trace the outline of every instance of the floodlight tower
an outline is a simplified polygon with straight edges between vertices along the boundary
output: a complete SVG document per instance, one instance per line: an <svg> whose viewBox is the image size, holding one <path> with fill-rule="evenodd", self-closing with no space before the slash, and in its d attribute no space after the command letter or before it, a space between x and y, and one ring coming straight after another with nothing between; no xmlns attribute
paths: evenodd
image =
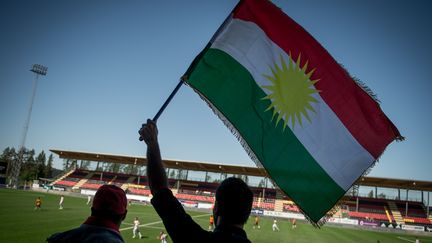
<svg viewBox="0 0 432 243"><path fill-rule="evenodd" d="M17 188L18 186L19 173L20 173L21 166L23 162L23 156L25 147L25 143L29 125L35 96L38 82L39 76L44 76L47 74L47 70L48 68L42 65L38 64L34 64L31 70L29 70L35 74L35 79L34 77L33 84L32 95L28 111L27 117L25 122L24 129L20 145L19 153L19 157L17 161L12 164L12 166L10 178L10 184L12 187Z"/></svg>

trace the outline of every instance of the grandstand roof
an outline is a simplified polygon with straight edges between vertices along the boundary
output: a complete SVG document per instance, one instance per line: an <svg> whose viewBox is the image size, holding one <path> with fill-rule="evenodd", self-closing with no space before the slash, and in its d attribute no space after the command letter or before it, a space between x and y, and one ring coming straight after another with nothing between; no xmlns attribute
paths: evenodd
<svg viewBox="0 0 432 243"><path fill-rule="evenodd" d="M171 160L164 159L163 162L164 166L168 168L180 169L198 171L204 171L220 173L235 174L254 176L269 177L263 168L218 164L210 163L206 163L189 161ZM70 159L94 161L127 164L146 165L148 160L144 157L135 157L131 156L96 153L73 151L51 149L50 151L56 154L61 158L66 159ZM432 191L432 181L405 180L401 179L396 179L372 177L364 177L359 179L356 184L364 186L396 188L414 190Z"/></svg>
<svg viewBox="0 0 432 243"><path fill-rule="evenodd" d="M164 159L163 163L166 168L182 169L186 170L203 171L232 174L237 174L255 176L267 177L267 173L261 168L241 166L216 164L189 161L171 160ZM144 157L136 157L121 155L117 155L97 153L83 152L72 151L58 150L52 149L51 152L58 154L60 158L71 159L106 162L126 164L145 165L147 164L147 159Z"/></svg>
<svg viewBox="0 0 432 243"><path fill-rule="evenodd" d="M375 186L379 187L396 188L414 190L432 191L432 182L430 181L409 180L397 179L386 178L370 177L364 177L360 179L359 179L357 183L356 184L364 186L371 186L375 187Z"/></svg>

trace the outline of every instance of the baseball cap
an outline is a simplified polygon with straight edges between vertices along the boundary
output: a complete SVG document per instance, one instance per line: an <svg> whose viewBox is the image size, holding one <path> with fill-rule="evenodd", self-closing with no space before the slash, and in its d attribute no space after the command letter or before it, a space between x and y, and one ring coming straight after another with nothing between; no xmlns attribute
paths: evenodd
<svg viewBox="0 0 432 243"><path fill-rule="evenodd" d="M94 198L92 206L96 210L108 212L119 215L124 214L126 211L127 205L127 201L126 194L124 190L114 185L102 185L97 191Z"/></svg>

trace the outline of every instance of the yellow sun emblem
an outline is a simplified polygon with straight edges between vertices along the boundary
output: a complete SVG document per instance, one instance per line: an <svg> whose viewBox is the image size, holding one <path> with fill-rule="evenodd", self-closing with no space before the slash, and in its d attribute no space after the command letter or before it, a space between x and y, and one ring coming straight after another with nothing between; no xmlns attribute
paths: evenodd
<svg viewBox="0 0 432 243"><path fill-rule="evenodd" d="M307 61L302 68L300 63L301 55L299 55L296 64L291 58L291 53L288 58L288 66L282 56L280 57L281 61L280 67L275 62L273 67L270 67L272 75L262 75L271 82L271 85L265 85L261 86L271 92L264 98L272 102L266 111L273 109L272 121L277 114L276 127L280 120L284 120L283 129L285 129L291 119L292 128L294 128L296 121L302 127L302 116L306 118L310 123L311 120L308 114L308 110L316 112L311 105L311 102L318 103L317 99L315 99L312 95L321 91L316 90L314 84L320 80L309 80L315 69L311 70L308 74L306 71L308 63Z"/></svg>

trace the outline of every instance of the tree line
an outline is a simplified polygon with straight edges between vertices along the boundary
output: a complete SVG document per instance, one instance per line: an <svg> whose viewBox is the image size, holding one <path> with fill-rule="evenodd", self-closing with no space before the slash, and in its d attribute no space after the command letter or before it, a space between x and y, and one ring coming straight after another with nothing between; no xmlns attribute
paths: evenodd
<svg viewBox="0 0 432 243"><path fill-rule="evenodd" d="M53 155L51 154L47 157L46 153L42 150L37 156L34 149L30 149L24 148L22 152L22 162L19 179L21 181L28 181L41 178L52 178L53 176L53 159ZM7 171L7 175L10 175L13 165L19 161L21 156L19 150L12 147L7 147L0 156L0 160L8 163Z"/></svg>

